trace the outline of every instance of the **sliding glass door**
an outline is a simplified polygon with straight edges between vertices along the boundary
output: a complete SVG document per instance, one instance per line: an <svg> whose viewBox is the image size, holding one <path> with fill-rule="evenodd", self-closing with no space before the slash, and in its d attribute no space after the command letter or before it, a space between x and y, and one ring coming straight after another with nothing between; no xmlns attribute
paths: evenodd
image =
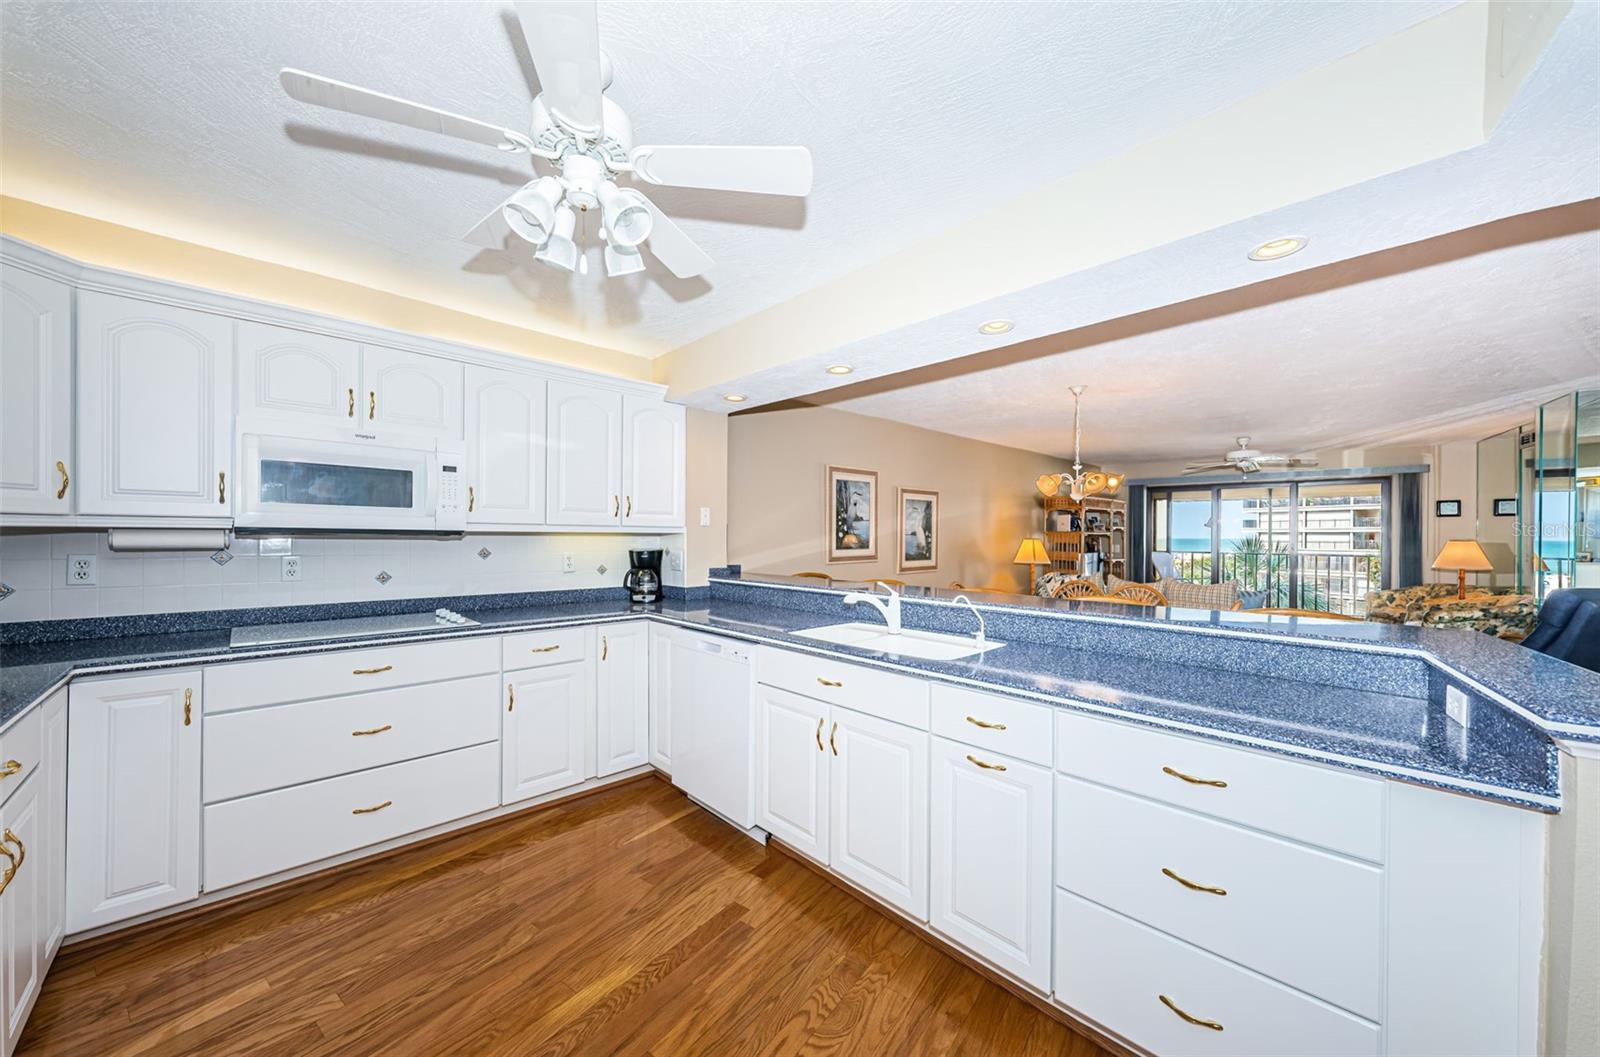
<svg viewBox="0 0 1600 1057"><path fill-rule="evenodd" d="M1363 617L1366 593L1385 587L1388 580L1388 478L1333 481L1250 483L1190 489L1151 490L1151 551L1170 556L1173 577L1200 583L1235 582L1242 592L1264 592L1263 606L1311 609Z"/></svg>

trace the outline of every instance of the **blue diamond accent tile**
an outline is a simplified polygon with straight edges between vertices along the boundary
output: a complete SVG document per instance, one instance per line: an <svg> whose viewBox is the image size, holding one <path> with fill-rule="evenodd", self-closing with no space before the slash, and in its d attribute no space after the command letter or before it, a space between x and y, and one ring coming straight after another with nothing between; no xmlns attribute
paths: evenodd
<svg viewBox="0 0 1600 1057"><path fill-rule="evenodd" d="M607 567L603 564L597 566L597 573L602 574L606 573Z"/></svg>
<svg viewBox="0 0 1600 1057"><path fill-rule="evenodd" d="M381 584L385 585L393 579L393 577L385 571L381 571L375 576L375 580Z"/></svg>
<svg viewBox="0 0 1600 1057"><path fill-rule="evenodd" d="M486 547L481 547L477 553L478 557L481 559L487 560L491 556L492 552Z"/></svg>
<svg viewBox="0 0 1600 1057"><path fill-rule="evenodd" d="M0 582L0 600L2 600L14 593L14 589L9 585L3 582Z"/></svg>
<svg viewBox="0 0 1600 1057"><path fill-rule="evenodd" d="M210 555L211 560L220 566L224 566L233 560L234 556L228 551L224 549L217 551Z"/></svg>

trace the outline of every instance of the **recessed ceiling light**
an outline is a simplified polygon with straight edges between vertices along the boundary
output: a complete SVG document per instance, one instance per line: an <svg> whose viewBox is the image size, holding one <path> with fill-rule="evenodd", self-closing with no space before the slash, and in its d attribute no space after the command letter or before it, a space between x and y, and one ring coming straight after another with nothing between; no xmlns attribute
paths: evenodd
<svg viewBox="0 0 1600 1057"><path fill-rule="evenodd" d="M1012 321L1003 319L997 319L982 323L978 329L980 333L988 335L1004 334L1012 330L1014 325Z"/></svg>
<svg viewBox="0 0 1600 1057"><path fill-rule="evenodd" d="M849 365L837 364L826 367L826 373L839 376L851 374L854 369Z"/></svg>
<svg viewBox="0 0 1600 1057"><path fill-rule="evenodd" d="M724 401L731 403L740 403L745 402L747 398L745 394L730 393L723 396Z"/></svg>
<svg viewBox="0 0 1600 1057"><path fill-rule="evenodd" d="M1296 253L1307 245L1309 239L1302 237L1284 237L1269 241L1258 246L1248 254L1249 259L1256 261L1272 261Z"/></svg>

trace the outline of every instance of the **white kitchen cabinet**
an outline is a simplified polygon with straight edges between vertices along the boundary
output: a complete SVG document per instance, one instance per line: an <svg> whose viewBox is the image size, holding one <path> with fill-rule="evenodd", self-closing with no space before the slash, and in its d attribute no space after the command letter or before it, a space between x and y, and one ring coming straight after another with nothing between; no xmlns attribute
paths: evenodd
<svg viewBox="0 0 1600 1057"><path fill-rule="evenodd" d="M671 737L672 691L672 649L673 629L652 622L649 626L649 652L650 676L648 721L649 729L649 763L670 775L672 770Z"/></svg>
<svg viewBox="0 0 1600 1057"><path fill-rule="evenodd" d="M834 871L921 921L928 920L929 735L925 732L834 705L829 717L830 780L829 863Z"/></svg>
<svg viewBox="0 0 1600 1057"><path fill-rule="evenodd" d="M467 448L468 522L474 525L535 525L544 523L546 495L546 384L543 379L527 374L470 365L466 367L466 392L465 423Z"/></svg>
<svg viewBox="0 0 1600 1057"><path fill-rule="evenodd" d="M615 392L563 381L548 382L547 519L549 524L602 526L619 525L622 513L621 460L623 396Z"/></svg>
<svg viewBox="0 0 1600 1057"><path fill-rule="evenodd" d="M40 838L42 800L41 769L37 769L0 805L0 848L4 848L3 873L4 886L0 893L0 976L4 982L0 995L0 1012L4 1013L3 1040L5 1053L11 1053L42 986L47 925L44 918L45 882L43 843Z"/></svg>
<svg viewBox="0 0 1600 1057"><path fill-rule="evenodd" d="M939 932L1041 991L1048 992L1051 984L1052 778L1048 769L940 737L932 738L930 829L930 924Z"/></svg>
<svg viewBox="0 0 1600 1057"><path fill-rule="evenodd" d="M358 424L361 348L358 343L325 335L246 321L237 324L238 410L242 417L270 416L281 420L284 428L300 425L353 429Z"/></svg>
<svg viewBox="0 0 1600 1057"><path fill-rule="evenodd" d="M40 912L44 923L45 946L44 959L46 966L61 946L66 929L67 721L68 690L62 687L41 705L43 720L43 748L38 777L40 802L39 863L43 896Z"/></svg>
<svg viewBox="0 0 1600 1057"><path fill-rule="evenodd" d="M773 686L757 686L757 757L758 761L757 824L792 848L825 864L828 860L829 788L829 754L825 743L829 705Z"/></svg>
<svg viewBox="0 0 1600 1057"><path fill-rule="evenodd" d="M502 802L508 804L578 784L596 775L594 664L585 660L529 669L508 674L502 730Z"/></svg>
<svg viewBox="0 0 1600 1057"><path fill-rule="evenodd" d="M357 410L362 426L375 430L400 430L456 439L462 437L463 393L463 365L459 362L381 346L362 345L361 363L365 404L359 397Z"/></svg>
<svg viewBox="0 0 1600 1057"><path fill-rule="evenodd" d="M67 932L78 932L194 899L199 895L202 679L200 670L186 669L143 675L77 681L70 688L68 736Z"/></svg>
<svg viewBox="0 0 1600 1057"><path fill-rule="evenodd" d="M629 623L602 625L598 630L600 644L596 672L597 776L602 777L646 764L649 756L649 667L648 626L643 620Z"/></svg>
<svg viewBox="0 0 1600 1057"><path fill-rule="evenodd" d="M228 516L230 512L227 475L231 460L234 425L232 411L233 321L207 313L92 291L81 291L77 303L78 455L78 514L156 516Z"/></svg>
<svg viewBox="0 0 1600 1057"><path fill-rule="evenodd" d="M70 488L73 461L72 440L72 291L68 284L11 266L0 272L0 513L64 514L71 513L74 495Z"/></svg>
<svg viewBox="0 0 1600 1057"><path fill-rule="evenodd" d="M682 527L685 521L685 409L680 405L669 404L657 399L628 395L622 401L622 474L623 506L622 523L626 526L651 527Z"/></svg>

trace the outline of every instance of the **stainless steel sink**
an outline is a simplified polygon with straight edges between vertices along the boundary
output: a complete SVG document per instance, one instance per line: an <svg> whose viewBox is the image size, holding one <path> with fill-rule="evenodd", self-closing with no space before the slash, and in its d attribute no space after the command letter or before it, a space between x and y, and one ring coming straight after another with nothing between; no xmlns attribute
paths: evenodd
<svg viewBox="0 0 1600 1057"><path fill-rule="evenodd" d="M904 630L891 634L884 625L858 622L826 626L795 632L798 637L908 657L935 660L954 660L972 656L1002 647L1005 643L993 641L979 641L971 636L950 635L916 630Z"/></svg>

